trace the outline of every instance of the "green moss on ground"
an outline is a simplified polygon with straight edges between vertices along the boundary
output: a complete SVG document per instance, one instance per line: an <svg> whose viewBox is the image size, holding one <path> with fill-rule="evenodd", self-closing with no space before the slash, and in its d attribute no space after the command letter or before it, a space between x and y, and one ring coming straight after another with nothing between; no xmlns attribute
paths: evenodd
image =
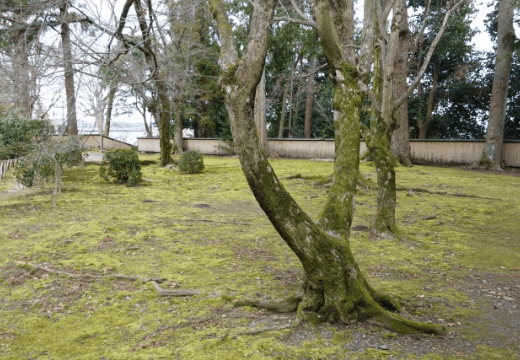
<svg viewBox="0 0 520 360"><path fill-rule="evenodd" d="M158 155L140 155L143 165L143 184L131 188L105 182L99 177L99 165L86 164L83 178L78 167L64 173L63 193L54 209L50 194L36 191L5 195L15 182L7 176L0 183L0 357L8 359L32 358L45 359L69 358L86 359L103 357L111 359L233 359L246 357L256 359L348 358L355 359L417 358L402 346L394 345L387 350L351 347L359 327L305 324L298 328L219 340L226 335L295 321L295 314L276 314L248 307L236 308L219 297L203 295L186 298L160 297L151 284L111 279L73 278L18 266L13 261L24 261L74 273L135 275L168 279L161 286L171 289L189 289L242 297L269 296L278 299L297 293L304 278L299 261L275 232L250 192L236 158L205 157L205 174L187 175L157 166ZM490 336L488 322L473 322L485 313L486 299L475 301L464 285L469 276L514 276L519 263L520 235L518 189L520 178L470 172L457 169L415 166L397 168L398 188L420 188L452 194L444 195L399 191L397 217L402 234L396 239L375 239L367 232L354 231L351 240L354 253L371 284L377 289L400 297L412 306L411 312L421 319L453 324L452 330L474 346L461 352L473 358L506 358L515 352L501 343L483 345L478 341ZM301 160L273 160L272 165L293 196L316 219L326 199L327 181L332 171L332 163ZM376 208L376 191L370 184L375 178L375 169L363 163L361 170L369 185L359 188L354 225L370 225ZM372 328L381 343L402 341L401 335L389 336L385 330ZM420 356L426 359L457 357L456 352L439 355L431 348Z"/></svg>

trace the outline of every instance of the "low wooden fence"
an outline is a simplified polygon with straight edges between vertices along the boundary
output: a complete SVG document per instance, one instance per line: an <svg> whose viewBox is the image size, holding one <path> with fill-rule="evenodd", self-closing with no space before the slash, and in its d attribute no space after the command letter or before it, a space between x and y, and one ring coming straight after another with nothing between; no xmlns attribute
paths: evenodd
<svg viewBox="0 0 520 360"><path fill-rule="evenodd" d="M466 164L478 162L482 154L484 146L484 140L410 140L412 160L417 163ZM307 158L334 159L334 140L312 139L269 139L268 144L280 157L295 158ZM228 155L231 151L229 145L217 139L184 139L183 150L194 150L207 155ZM520 167L520 141L506 141L503 148L503 156L506 166ZM159 138L138 138L138 150L145 152L160 152ZM366 145L362 140L360 150L361 155L366 151Z"/></svg>
<svg viewBox="0 0 520 360"><path fill-rule="evenodd" d="M15 159L1 160L0 161L0 180L2 179L9 170L14 169L14 168L18 163L20 158L13 158Z"/></svg>
<svg viewBox="0 0 520 360"><path fill-rule="evenodd" d="M131 145L121 141L109 137L103 136L101 139L101 135L97 134L92 134L88 135L80 135L82 140L82 144L85 149L101 149L101 140L103 140L103 150L126 149L130 149ZM51 138L56 139L62 136L54 136Z"/></svg>

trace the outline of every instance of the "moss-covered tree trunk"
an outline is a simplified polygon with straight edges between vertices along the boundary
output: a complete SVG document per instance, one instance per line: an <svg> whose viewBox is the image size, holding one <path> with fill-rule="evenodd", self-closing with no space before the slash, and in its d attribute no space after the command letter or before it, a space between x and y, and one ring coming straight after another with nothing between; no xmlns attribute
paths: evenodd
<svg viewBox="0 0 520 360"><path fill-rule="evenodd" d="M339 235L348 236L353 219L355 207L355 198L359 169L360 130L361 108L364 93L360 91L357 82L357 72L355 68L345 64L343 68L336 70L333 80L334 84L333 110L334 118L335 152L332 184L328 194L326 203L319 217L322 227Z"/></svg>
<svg viewBox="0 0 520 360"><path fill-rule="evenodd" d="M251 22L247 48L241 59L238 58L235 39L222 2L218 0L209 0L211 12L217 24L221 45L220 64L222 72L220 83L223 89L225 103L228 110L235 146L246 179L257 201L279 234L300 260L305 272L304 293L297 310L300 319L305 319L308 312L319 312L325 320L347 323L355 319L368 319L375 323L393 330L405 333L425 332L441 332L443 327L406 320L384 309L379 303L389 304L388 298L381 297L369 286L356 263L351 252L349 242L343 238L330 236L312 221L285 189L271 166L262 147L254 121L254 108L256 87L262 75L271 23L274 11L274 0L256 0Z"/></svg>
<svg viewBox="0 0 520 360"><path fill-rule="evenodd" d="M335 140L335 154L332 184L327 197L327 201L319 217L319 224L332 233L348 237L354 214L355 206L355 197L359 170L360 126L362 102L365 95L359 88L360 75L355 65L354 38L351 26L354 14L353 5L350 1L340 1L332 11L327 1L316 1L314 7L316 22L316 30L329 65L334 85L333 109Z"/></svg>
<svg viewBox="0 0 520 360"><path fill-rule="evenodd" d="M379 118L378 121L372 121L370 130L364 133L367 147L372 155L377 176L378 190L377 202L378 206L373 228L378 233L398 233L395 217L396 201L396 182L395 165L396 159L391 149L391 136L392 132L388 127L386 122Z"/></svg>

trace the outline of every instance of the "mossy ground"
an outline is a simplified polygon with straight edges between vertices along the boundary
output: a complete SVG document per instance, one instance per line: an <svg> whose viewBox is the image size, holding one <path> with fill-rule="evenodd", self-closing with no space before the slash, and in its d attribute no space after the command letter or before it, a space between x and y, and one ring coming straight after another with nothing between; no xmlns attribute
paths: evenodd
<svg viewBox="0 0 520 360"><path fill-rule="evenodd" d="M419 320L445 323L450 332L442 337L397 335L362 322L350 325L304 324L297 328L221 340L224 335L295 321L295 314L277 314L249 307L235 308L215 294L183 298L160 297L151 284L111 279L73 278L18 266L14 261L24 261L74 273L134 275L167 279L162 288L190 289L233 296L282 298L299 292L304 274L296 257L275 232L248 189L237 158L204 157L206 168L203 174L187 175L152 164L143 167L143 184L132 188L102 181L97 163L85 166L83 179L79 167L64 172L63 193L53 209L51 195L34 189L7 193L16 184L11 175L0 181L0 357L8 359L36 358L41 359L240 359L358 359L439 359L465 357L480 359L512 359L520 355L520 244L519 197L520 177L475 172L458 169L416 166L396 169L399 189L423 188L439 194L398 190L397 220L402 234L396 239L378 239L365 232L353 232L351 242L356 259L375 288L400 297L411 305L409 309ZM316 219L326 199L326 181L332 171L332 163L301 160L272 160L273 166L294 198ZM359 188L354 225L370 225L376 210L375 169L365 162L361 169L369 186ZM158 155L141 155L141 160L158 161Z"/></svg>

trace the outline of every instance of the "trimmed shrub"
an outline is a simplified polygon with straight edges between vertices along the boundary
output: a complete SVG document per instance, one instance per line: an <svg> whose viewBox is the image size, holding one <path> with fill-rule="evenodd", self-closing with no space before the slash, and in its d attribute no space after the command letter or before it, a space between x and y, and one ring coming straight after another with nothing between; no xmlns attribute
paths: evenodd
<svg viewBox="0 0 520 360"><path fill-rule="evenodd" d="M195 151L186 151L181 157L179 164L179 169L184 173L202 173L204 167L203 158L201 154Z"/></svg>
<svg viewBox="0 0 520 360"><path fill-rule="evenodd" d="M101 164L100 169L100 176L106 181L113 181L121 184L134 185L141 182L141 168L138 156L134 151L127 149L117 149L115 150L107 151Z"/></svg>

